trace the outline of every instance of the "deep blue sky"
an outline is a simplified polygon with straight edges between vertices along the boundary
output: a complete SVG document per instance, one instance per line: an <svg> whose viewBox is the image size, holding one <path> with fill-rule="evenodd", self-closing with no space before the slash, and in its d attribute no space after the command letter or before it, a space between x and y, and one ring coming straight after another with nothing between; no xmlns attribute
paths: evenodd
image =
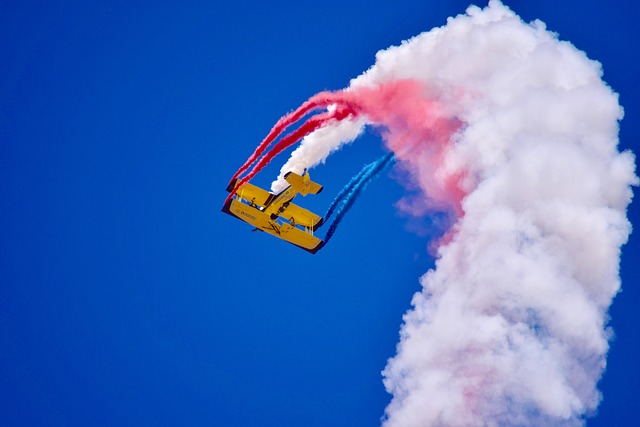
<svg viewBox="0 0 640 427"><path fill-rule="evenodd" d="M263 233L249 233L250 227L219 212L229 178L279 117L322 89L340 89L374 62L374 52L446 22L446 17L464 12L468 1L390 0L298 2L83 1L0 1L0 426L368 426L377 425L390 396L384 391L380 372L395 351L402 314L407 310L421 274L434 264L425 251L429 240L407 231L407 221L392 208L404 190L386 176L374 182L349 214L329 246L312 256ZM619 94L626 113L621 128L621 147L640 152L639 53L639 5L623 1L506 1L526 21L538 19L604 65L605 79ZM635 386L639 382L638 353L640 242L637 233L623 249L622 272L624 292L617 297L611 311L615 335L601 387L605 399L590 426L632 425L638 419ZM325 207L351 174L383 153L378 137L369 134L311 173L327 190L305 206ZM263 172L258 184L268 185L280 164ZM640 209L637 202L629 208L632 221L640 225Z"/></svg>

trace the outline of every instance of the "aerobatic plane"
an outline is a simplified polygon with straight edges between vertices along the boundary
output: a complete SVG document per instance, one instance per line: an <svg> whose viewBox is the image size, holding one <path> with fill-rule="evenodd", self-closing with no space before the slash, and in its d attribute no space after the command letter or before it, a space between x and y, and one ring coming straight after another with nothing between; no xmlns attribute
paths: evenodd
<svg viewBox="0 0 640 427"><path fill-rule="evenodd" d="M299 193L303 195L320 193L323 188L320 184L311 181L306 168L302 176L290 171L283 176L290 185L278 194L274 194L251 184L247 183L236 189L237 179L232 181L226 190L230 192L235 191L235 195L223 206L222 211L250 224L257 230L269 233L314 254L322 247L323 241L312 234L323 224L323 218L292 203L293 198Z"/></svg>

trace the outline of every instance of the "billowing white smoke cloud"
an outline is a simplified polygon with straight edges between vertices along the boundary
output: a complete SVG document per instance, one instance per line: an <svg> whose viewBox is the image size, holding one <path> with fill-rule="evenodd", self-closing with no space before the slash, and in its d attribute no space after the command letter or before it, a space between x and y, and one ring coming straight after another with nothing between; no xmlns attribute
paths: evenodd
<svg viewBox="0 0 640 427"><path fill-rule="evenodd" d="M630 186L638 183L632 153L618 153L618 122L624 114L615 93L601 80L601 66L569 43L560 41L539 20L528 25L499 1L490 1L487 8L470 7L465 15L449 19L447 24L377 54L375 66L352 82L352 87L376 85L391 80L410 78L423 81L463 124L441 168L441 173L464 172L466 196L462 203L463 215L455 225L450 242L440 248L436 269L421 277L422 291L413 296L412 308L405 316L397 351L384 370L384 384L393 397L383 420L386 426L581 426L602 400L596 386L605 366L610 334L606 326L608 306L620 288L619 269L620 249L632 230L625 213L632 196ZM311 167L339 147L340 141L354 139L364 122L345 122L337 129L321 131L338 137L326 139L318 132L309 136L283 169Z"/></svg>

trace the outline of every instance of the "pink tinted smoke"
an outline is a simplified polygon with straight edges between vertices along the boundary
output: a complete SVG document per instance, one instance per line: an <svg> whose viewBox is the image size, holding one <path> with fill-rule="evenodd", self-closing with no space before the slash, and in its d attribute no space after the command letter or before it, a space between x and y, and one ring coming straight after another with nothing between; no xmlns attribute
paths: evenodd
<svg viewBox="0 0 640 427"><path fill-rule="evenodd" d="M422 83L414 80L398 80L372 87L358 88L344 94L353 98L361 113L371 124L380 126L386 144L422 191L425 199L402 204L403 209L414 215L424 215L426 210L454 208L457 215L462 215L461 202L465 194L459 183L463 177L461 173L448 173L444 167L444 162L453 141L453 136L460 127L460 122L446 115L443 105L428 96L426 89Z"/></svg>

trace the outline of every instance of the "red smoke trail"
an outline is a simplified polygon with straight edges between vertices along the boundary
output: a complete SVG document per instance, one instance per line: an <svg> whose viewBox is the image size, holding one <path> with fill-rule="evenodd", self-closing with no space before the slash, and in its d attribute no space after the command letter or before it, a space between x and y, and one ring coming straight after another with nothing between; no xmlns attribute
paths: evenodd
<svg viewBox="0 0 640 427"><path fill-rule="evenodd" d="M252 178L278 154L298 141L310 133L318 129L331 121L340 121L347 117L356 115L356 111L351 107L342 105L337 107L334 111L316 115L309 119L297 129L280 140L266 155L262 157L249 173L236 183L234 190L230 192L224 204L228 203L235 193L236 189L248 182Z"/></svg>
<svg viewBox="0 0 640 427"><path fill-rule="evenodd" d="M312 97L301 105L298 109L284 116L278 120L269 133L259 145L254 152L242 166L237 171L232 178L231 181L235 180L253 164L263 153L267 148L286 128L300 119L310 112L317 109L324 108L336 102L337 94L329 92L320 92Z"/></svg>
<svg viewBox="0 0 640 427"><path fill-rule="evenodd" d="M364 116L368 123L381 128L383 137L389 149L394 152L397 160L409 173L425 194L430 208L440 209L453 207L457 216L462 216L461 203L466 193L459 185L463 176L459 173L447 173L443 167L454 134L459 128L461 123L448 117L444 112L443 105L431 99L424 84L416 80L405 79L390 82L371 87L363 87L346 91L322 92L314 96L293 112L279 120L268 135L245 164L234 174L234 179L249 168L283 130L312 110L331 105L337 105L335 111L315 115L293 132L286 136L264 155L247 175L237 182L236 188L247 182L278 154L305 136L331 121L339 121L349 117ZM417 207L405 202L404 210L415 211ZM232 191L227 198L227 203L236 191Z"/></svg>

